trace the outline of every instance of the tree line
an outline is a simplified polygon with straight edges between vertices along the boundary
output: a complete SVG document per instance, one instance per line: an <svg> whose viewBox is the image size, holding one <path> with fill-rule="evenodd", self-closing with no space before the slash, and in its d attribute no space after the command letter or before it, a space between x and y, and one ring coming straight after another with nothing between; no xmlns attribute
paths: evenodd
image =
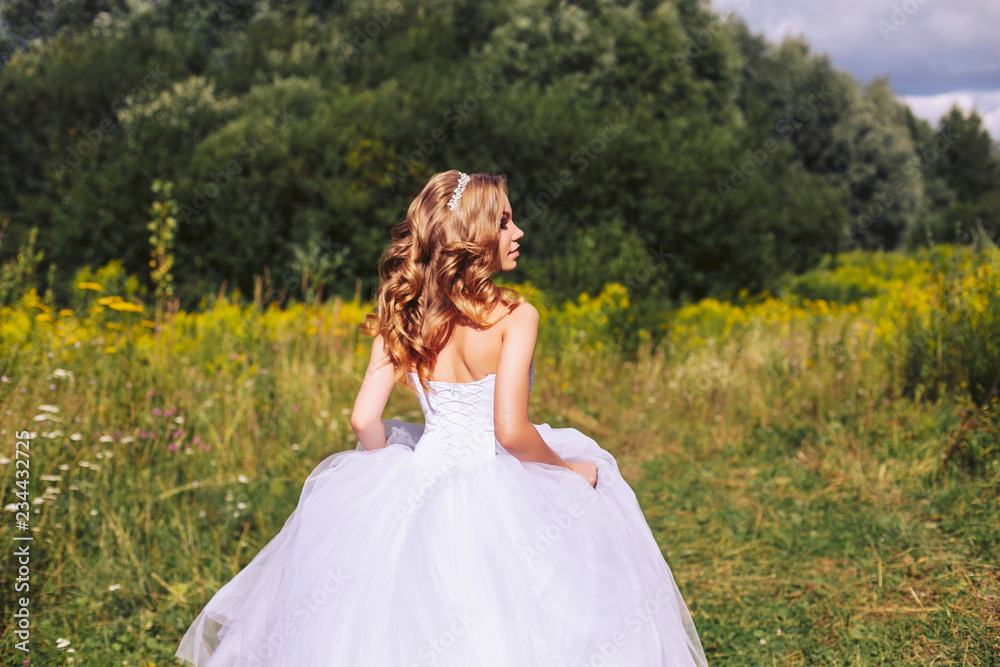
<svg viewBox="0 0 1000 667"><path fill-rule="evenodd" d="M217 0L213 5L191 0L8 0L0 13L0 224L5 224L0 260L11 260L34 226L54 280L41 288L66 295L76 269L121 258L126 270L149 280L149 224L155 179L171 181L178 211L173 271L183 307L191 308L225 281L250 294L259 275L291 294L301 293L303 270L322 275L328 293L370 292L389 229L430 174L449 168L506 174L515 218L525 230L525 260L515 275L565 299L614 281L628 285L633 303L655 304L774 288L785 273L806 271L828 254L851 248L891 248L1000 237L1000 154L977 114L954 109L934 128L895 98L887 79L862 85L799 40L771 44L734 16L722 17L700 0L368 0Z"/></svg>

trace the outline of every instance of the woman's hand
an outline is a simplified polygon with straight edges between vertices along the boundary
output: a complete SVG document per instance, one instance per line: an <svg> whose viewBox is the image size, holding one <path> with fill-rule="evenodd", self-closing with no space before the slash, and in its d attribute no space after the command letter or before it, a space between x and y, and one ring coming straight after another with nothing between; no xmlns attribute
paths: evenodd
<svg viewBox="0 0 1000 667"><path fill-rule="evenodd" d="M598 468L592 461L577 461L575 462L567 462L566 467L583 477L592 487L596 486L598 474Z"/></svg>

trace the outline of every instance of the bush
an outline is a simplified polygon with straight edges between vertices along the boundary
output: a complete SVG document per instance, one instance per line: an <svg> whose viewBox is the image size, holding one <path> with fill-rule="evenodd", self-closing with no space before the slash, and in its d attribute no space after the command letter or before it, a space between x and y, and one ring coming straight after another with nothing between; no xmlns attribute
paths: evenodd
<svg viewBox="0 0 1000 667"><path fill-rule="evenodd" d="M956 264L946 272L932 275L931 306L926 312L907 311L899 330L899 345L893 354L902 392L909 395L919 392L933 398L943 390L966 392L977 405L987 404L996 398L1000 381L1000 250L994 245L981 251L972 265Z"/></svg>
<svg viewBox="0 0 1000 667"><path fill-rule="evenodd" d="M1000 243L1000 190L986 194L973 201L967 201L955 203L943 212L930 216L920 224L916 225L911 233L910 246L929 243L948 244L974 244L983 235L988 236L993 243Z"/></svg>
<svg viewBox="0 0 1000 667"><path fill-rule="evenodd" d="M788 287L788 293L802 299L808 299L812 301L821 300L843 304L856 303L867 297L873 297L883 292L886 288L886 282L882 277L861 266L843 266L834 271L824 270L813 271L794 278Z"/></svg>

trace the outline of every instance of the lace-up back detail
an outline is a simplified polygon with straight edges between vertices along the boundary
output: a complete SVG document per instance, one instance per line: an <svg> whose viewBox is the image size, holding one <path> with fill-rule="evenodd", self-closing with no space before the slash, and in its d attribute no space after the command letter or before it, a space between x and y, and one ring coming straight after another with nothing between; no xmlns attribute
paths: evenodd
<svg viewBox="0 0 1000 667"><path fill-rule="evenodd" d="M442 458L457 464L464 464L495 457L497 444L494 433L493 412L496 374L490 374L479 380L464 383L433 381L428 382L433 393L425 392L417 380L416 374L411 371L410 376L417 388L417 395L425 420L424 431L415 449L418 453ZM533 385L534 366L532 361L529 378L529 393Z"/></svg>

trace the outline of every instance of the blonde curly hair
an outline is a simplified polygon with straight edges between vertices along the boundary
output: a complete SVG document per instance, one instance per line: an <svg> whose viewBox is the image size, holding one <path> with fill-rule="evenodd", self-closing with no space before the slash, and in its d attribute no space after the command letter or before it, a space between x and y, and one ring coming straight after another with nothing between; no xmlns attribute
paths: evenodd
<svg viewBox="0 0 1000 667"><path fill-rule="evenodd" d="M460 200L452 211L447 205L459 183L460 171L450 170L435 174L409 206L406 218L390 229L391 242L382 254L379 264L380 283L374 292L373 309L358 328L365 335L382 334L386 353L393 365L396 382L412 388L406 374L413 366L425 390L438 353L449 340L456 324L485 328L493 324L487 317L499 303L509 312L526 299L513 289L496 285L491 276L502 269L499 246L506 181L503 176L486 173L471 174Z"/></svg>

